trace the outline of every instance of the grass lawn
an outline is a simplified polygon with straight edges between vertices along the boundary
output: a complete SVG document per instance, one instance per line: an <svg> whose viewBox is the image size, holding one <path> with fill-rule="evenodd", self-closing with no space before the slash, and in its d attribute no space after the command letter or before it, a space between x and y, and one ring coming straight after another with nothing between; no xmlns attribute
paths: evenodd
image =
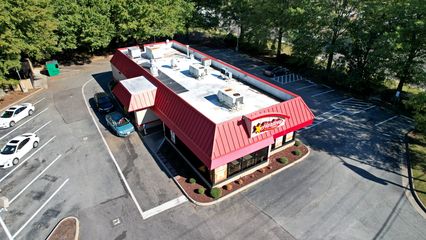
<svg viewBox="0 0 426 240"><path fill-rule="evenodd" d="M403 88L403 92L407 92L415 95L423 91L425 91L420 88L421 87L411 86L408 84L404 84ZM389 88L390 89L396 90L398 83L398 81L396 80L386 80L384 83L385 87Z"/></svg>
<svg viewBox="0 0 426 240"><path fill-rule="evenodd" d="M426 205L426 135L418 133L414 134L410 133L409 146L410 157L412 165L413 180L414 186L421 201Z"/></svg>

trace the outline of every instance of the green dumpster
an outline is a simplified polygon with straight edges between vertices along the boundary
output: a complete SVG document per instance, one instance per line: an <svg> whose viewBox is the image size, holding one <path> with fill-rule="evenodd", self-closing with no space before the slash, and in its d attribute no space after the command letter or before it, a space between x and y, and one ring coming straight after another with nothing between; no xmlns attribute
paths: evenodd
<svg viewBox="0 0 426 240"><path fill-rule="evenodd" d="M59 74L60 72L58 62L59 61L54 60L46 62L45 66L46 66L47 71L50 77L51 76L55 76Z"/></svg>

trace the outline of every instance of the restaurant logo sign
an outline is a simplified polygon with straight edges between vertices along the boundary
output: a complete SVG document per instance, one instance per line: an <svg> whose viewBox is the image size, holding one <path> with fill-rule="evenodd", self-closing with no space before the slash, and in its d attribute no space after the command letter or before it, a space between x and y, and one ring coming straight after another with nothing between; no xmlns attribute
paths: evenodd
<svg viewBox="0 0 426 240"><path fill-rule="evenodd" d="M249 131L250 135L250 137L253 137L268 131L270 131L282 126L284 126L286 116L285 116L281 114L267 114L269 115L260 116L253 118L244 117L246 126Z"/></svg>

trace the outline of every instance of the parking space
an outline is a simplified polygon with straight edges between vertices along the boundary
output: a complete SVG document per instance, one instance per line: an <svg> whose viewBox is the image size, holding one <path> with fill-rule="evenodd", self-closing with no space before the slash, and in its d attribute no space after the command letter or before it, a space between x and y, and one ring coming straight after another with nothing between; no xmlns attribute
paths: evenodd
<svg viewBox="0 0 426 240"><path fill-rule="evenodd" d="M16 165L9 168L0 169L0 194L8 198L10 205L7 212L3 211L0 215L4 221L6 227L12 236L17 239L27 239L25 236L30 228L29 225L33 224L35 219L39 219L42 215L48 206L57 204L55 197L66 185L70 178L66 175L60 174L54 169L61 165L61 158L64 153L58 150L57 144L61 144L53 128L61 119L54 111L49 103L48 96L45 92L25 100L35 105L35 110L33 115L25 118L11 128L0 130L0 143L3 147L10 139L25 133L36 133L40 139L39 145L24 156L19 161Z"/></svg>
<svg viewBox="0 0 426 240"><path fill-rule="evenodd" d="M106 125L104 115L95 110L92 99L96 92L101 92L105 90L100 86L107 86L111 78L110 74L100 74L83 88L85 97L90 104L90 110L95 117L94 119L98 125L101 133L105 139L123 175L135 197L135 202L140 208L142 218L146 219L183 203L188 202L167 172L155 158L155 155L149 151L143 142L140 135L136 132L124 138L115 136ZM118 107L116 107L116 111L120 111ZM159 141L157 144L159 148Z"/></svg>

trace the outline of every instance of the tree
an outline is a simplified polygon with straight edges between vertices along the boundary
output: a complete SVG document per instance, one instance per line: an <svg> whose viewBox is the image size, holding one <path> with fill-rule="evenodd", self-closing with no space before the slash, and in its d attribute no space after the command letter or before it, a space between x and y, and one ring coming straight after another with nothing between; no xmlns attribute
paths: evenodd
<svg viewBox="0 0 426 240"><path fill-rule="evenodd" d="M168 37L172 38L176 33L185 30L185 24L192 14L193 10L193 3L182 0L158 0L154 1L140 0L135 1L125 0L119 0L114 4L112 17L116 32L116 38L122 41L133 40L137 42L158 37Z"/></svg>
<svg viewBox="0 0 426 240"><path fill-rule="evenodd" d="M78 48L91 52L98 49L105 48L111 41L114 31L114 26L110 21L110 0L54 0L56 9L55 16L59 21L59 25L57 33L59 38L59 47L65 50L74 50Z"/></svg>
<svg viewBox="0 0 426 240"><path fill-rule="evenodd" d="M414 0L409 0L405 1L397 1L391 8L393 15L393 21L395 25L395 30L392 34L392 49L393 55L390 62L389 69L400 80L396 90L396 98L400 94L405 83L418 83L426 81L426 72L425 68L426 62L426 8L424 1Z"/></svg>
<svg viewBox="0 0 426 240"><path fill-rule="evenodd" d="M35 60L41 60L49 57L53 53L60 50L57 46L57 38L54 32L57 27L57 22L53 16L53 8L50 0L27 0L29 1L19 0L14 1L8 0L0 1L0 78L5 79L11 69L20 69L20 59L23 57L29 57Z"/></svg>

